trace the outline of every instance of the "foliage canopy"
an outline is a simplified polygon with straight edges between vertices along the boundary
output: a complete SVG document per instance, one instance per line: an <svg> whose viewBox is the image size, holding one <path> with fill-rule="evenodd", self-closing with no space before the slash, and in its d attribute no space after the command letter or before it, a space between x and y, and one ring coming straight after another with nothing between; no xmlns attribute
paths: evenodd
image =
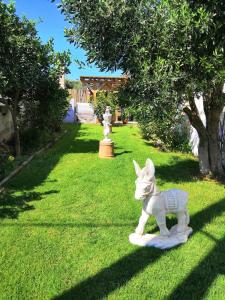
<svg viewBox="0 0 225 300"><path fill-rule="evenodd" d="M58 53L54 52L54 45L51 39L47 44L43 44L37 34L34 22L24 17L20 19L16 14L15 8L15 4L5 4L0 2L0 65L0 89L1 101L7 104L12 115L15 135L15 151L18 156L21 152L20 145L20 132L23 126L26 128L47 128L52 129L59 126L67 105L67 93L60 88L59 82L59 78L63 73L68 72L68 66L70 62L69 53Z"/></svg>
<svg viewBox="0 0 225 300"><path fill-rule="evenodd" d="M223 174L218 136L219 117L225 102L222 90L225 79L225 42L225 25L224 21L225 5L223 1L202 1L178 0L170 1L166 0L116 1L106 0L90 1L62 0L60 8L72 25L66 30L66 34L71 42L84 48L87 52L88 62L94 62L103 70L111 70L120 69L129 76L127 90L132 96L133 103L147 103L158 110L168 110L172 104L183 104L183 109L188 116L191 123L197 130L200 138L199 150L200 168L202 173ZM206 127L201 120L195 102L200 96L203 97L206 120Z"/></svg>

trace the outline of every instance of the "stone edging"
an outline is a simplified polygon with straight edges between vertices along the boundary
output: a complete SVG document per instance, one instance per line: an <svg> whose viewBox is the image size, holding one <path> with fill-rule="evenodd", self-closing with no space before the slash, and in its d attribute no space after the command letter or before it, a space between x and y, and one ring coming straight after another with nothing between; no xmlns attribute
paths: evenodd
<svg viewBox="0 0 225 300"><path fill-rule="evenodd" d="M49 143L44 147L37 151L33 154L26 160L14 170L5 178L1 181L0 180L0 192L2 191L1 187L6 183L12 178L16 175L26 166L33 160L33 158L39 155L43 152L48 149L53 145L63 136L69 131L65 130L62 134L55 138L53 141Z"/></svg>

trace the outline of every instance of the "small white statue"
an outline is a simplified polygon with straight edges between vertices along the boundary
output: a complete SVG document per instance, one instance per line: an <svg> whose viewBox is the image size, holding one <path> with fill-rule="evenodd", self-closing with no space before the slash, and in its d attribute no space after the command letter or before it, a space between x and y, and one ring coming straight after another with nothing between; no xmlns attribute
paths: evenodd
<svg viewBox="0 0 225 300"><path fill-rule="evenodd" d="M141 169L136 161L133 161L137 177L136 184L135 199L143 201L143 207L141 216L137 227L135 233L131 234L129 238L131 243L144 246L154 246L160 248L170 248L174 246L187 241L189 235L191 234L192 230L188 225L190 220L187 207L188 197L188 193L184 191L175 189L160 192L156 186L155 177L155 170L153 162L149 159L147 159L145 167ZM150 215L155 216L157 224L160 230L160 235L147 234L143 236L145 225ZM178 224L172 227L170 231L168 229L166 225L166 214L170 214L168 213L176 214L178 220Z"/></svg>
<svg viewBox="0 0 225 300"><path fill-rule="evenodd" d="M107 105L105 113L103 115L103 123L102 121L104 128L104 141L111 141L111 140L108 136L110 133L110 129L112 117L112 114L110 112L110 107L108 106Z"/></svg>

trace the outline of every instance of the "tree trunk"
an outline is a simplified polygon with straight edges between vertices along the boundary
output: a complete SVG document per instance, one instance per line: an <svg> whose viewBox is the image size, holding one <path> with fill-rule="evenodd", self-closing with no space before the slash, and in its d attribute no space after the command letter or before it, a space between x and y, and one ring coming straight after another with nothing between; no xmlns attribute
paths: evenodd
<svg viewBox="0 0 225 300"><path fill-rule="evenodd" d="M214 175L218 175L220 176L224 174L224 171L222 165L222 159L219 141L219 127L220 117L223 107L224 106L219 106L217 107L212 107L212 109L208 112L207 117L207 129L208 135L209 151L209 155L210 169L212 174Z"/></svg>
<svg viewBox="0 0 225 300"><path fill-rule="evenodd" d="M224 175L224 172L222 164L222 160L220 148L217 141L216 143L215 140L216 139L209 139L209 145L210 163L210 167L212 174L217 175Z"/></svg>
<svg viewBox="0 0 225 300"><path fill-rule="evenodd" d="M210 173L209 153L208 150L209 149L208 138L205 136L203 136L199 135L199 144L198 149L199 165L200 173L205 176Z"/></svg>
<svg viewBox="0 0 225 300"><path fill-rule="evenodd" d="M190 107L192 108L186 107L184 107L184 111L187 115L192 126L196 129L199 136L198 156L199 158L199 169L201 174L205 176L210 172L209 152L208 151L209 148L208 143L208 138L206 129L199 115L198 110L195 104L194 99L193 97L189 102L190 102Z"/></svg>
<svg viewBox="0 0 225 300"><path fill-rule="evenodd" d="M17 110L18 100L19 94L17 94L17 96L15 98L12 110L11 111L13 123L14 131L14 147L16 156L20 156L21 155L21 151L20 138L19 129L17 119Z"/></svg>
<svg viewBox="0 0 225 300"><path fill-rule="evenodd" d="M20 140L19 130L17 120L17 115L14 111L13 109L12 114L12 115L14 130L14 142L15 152L16 156L17 156L21 155L21 151Z"/></svg>
<svg viewBox="0 0 225 300"><path fill-rule="evenodd" d="M190 99L190 108L185 106L184 111L187 114L191 124L197 131L199 136L199 149L198 147L199 165L200 173L205 176L210 173L215 176L220 176L224 175L224 172L222 164L222 160L219 142L219 128L220 116L222 112L223 106L216 101L217 99L208 98L207 100L209 104L206 110L206 128L200 118L199 113L195 104L194 99Z"/></svg>

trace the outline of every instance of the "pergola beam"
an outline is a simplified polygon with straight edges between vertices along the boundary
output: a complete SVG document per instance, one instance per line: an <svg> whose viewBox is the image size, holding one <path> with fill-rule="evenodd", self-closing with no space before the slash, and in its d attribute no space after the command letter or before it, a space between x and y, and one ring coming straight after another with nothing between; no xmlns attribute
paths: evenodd
<svg viewBox="0 0 225 300"><path fill-rule="evenodd" d="M127 77L111 77L93 76L81 76L80 79L84 87L88 88L91 92L100 90L111 91L117 91L119 87L127 81Z"/></svg>

